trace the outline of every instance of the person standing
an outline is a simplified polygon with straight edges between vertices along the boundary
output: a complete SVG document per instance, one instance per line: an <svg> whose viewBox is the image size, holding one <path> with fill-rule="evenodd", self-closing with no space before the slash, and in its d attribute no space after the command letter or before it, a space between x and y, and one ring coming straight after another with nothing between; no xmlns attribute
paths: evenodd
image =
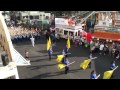
<svg viewBox="0 0 120 90"><path fill-rule="evenodd" d="M64 50L65 52L65 57L68 57L67 52L68 54L68 50L69 50L67 45L66 45Z"/></svg>
<svg viewBox="0 0 120 90"><path fill-rule="evenodd" d="M35 38L32 36L30 39L33 47L34 47L35 42Z"/></svg>
<svg viewBox="0 0 120 90"><path fill-rule="evenodd" d="M53 52L52 47L52 45L48 51L49 59L51 62L51 57Z"/></svg>
<svg viewBox="0 0 120 90"><path fill-rule="evenodd" d="M100 49L100 53L98 54L102 54L103 53L104 45L102 42L100 45L99 51Z"/></svg>
<svg viewBox="0 0 120 90"><path fill-rule="evenodd" d="M66 54L63 48L62 54L65 56Z"/></svg>
<svg viewBox="0 0 120 90"><path fill-rule="evenodd" d="M120 56L120 52L116 57L116 60L119 60Z"/></svg>
<svg viewBox="0 0 120 90"><path fill-rule="evenodd" d="M93 70L90 75L90 79L95 79L96 77L97 76L95 71Z"/></svg>
<svg viewBox="0 0 120 90"><path fill-rule="evenodd" d="M91 52L88 58L91 59L93 58L92 54Z"/></svg>
<svg viewBox="0 0 120 90"><path fill-rule="evenodd" d="M29 53L26 49L25 52L25 58L29 58Z"/></svg>
<svg viewBox="0 0 120 90"><path fill-rule="evenodd" d="M88 59L92 60L93 57L91 52L88 58ZM89 67L90 69L91 67L91 62L90 60Z"/></svg>
<svg viewBox="0 0 120 90"><path fill-rule="evenodd" d="M112 61L110 66L110 70L112 70L116 67L115 62L116 61ZM112 74L111 77L112 78L115 76Z"/></svg>
<svg viewBox="0 0 120 90"><path fill-rule="evenodd" d="M116 67L115 62L116 61L112 61L110 66L110 70L112 70Z"/></svg>
<svg viewBox="0 0 120 90"><path fill-rule="evenodd" d="M65 68L65 74L67 74L69 70L69 65L68 67L69 62L67 58L64 59L64 64L66 65Z"/></svg>

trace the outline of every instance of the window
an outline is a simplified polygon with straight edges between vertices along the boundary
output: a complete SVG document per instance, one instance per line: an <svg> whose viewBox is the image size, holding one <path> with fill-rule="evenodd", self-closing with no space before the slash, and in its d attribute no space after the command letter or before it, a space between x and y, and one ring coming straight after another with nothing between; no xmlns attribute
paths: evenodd
<svg viewBox="0 0 120 90"><path fill-rule="evenodd" d="M27 18L28 18L28 16L24 16Z"/></svg>
<svg viewBox="0 0 120 90"><path fill-rule="evenodd" d="M46 16L46 19L49 19L49 16Z"/></svg>
<svg viewBox="0 0 120 90"><path fill-rule="evenodd" d="M30 19L33 19L33 16L30 16Z"/></svg>
<svg viewBox="0 0 120 90"><path fill-rule="evenodd" d="M68 31L64 31L64 35L67 35L68 33Z"/></svg>
<svg viewBox="0 0 120 90"><path fill-rule="evenodd" d="M77 32L75 32L75 36L77 36Z"/></svg>
<svg viewBox="0 0 120 90"><path fill-rule="evenodd" d="M73 32L69 32L69 35L72 36L73 36L74 33Z"/></svg>
<svg viewBox="0 0 120 90"><path fill-rule="evenodd" d="M63 33L63 29L60 29L59 32L62 33Z"/></svg>
<svg viewBox="0 0 120 90"><path fill-rule="evenodd" d="M39 16L34 16L34 19L39 19Z"/></svg>

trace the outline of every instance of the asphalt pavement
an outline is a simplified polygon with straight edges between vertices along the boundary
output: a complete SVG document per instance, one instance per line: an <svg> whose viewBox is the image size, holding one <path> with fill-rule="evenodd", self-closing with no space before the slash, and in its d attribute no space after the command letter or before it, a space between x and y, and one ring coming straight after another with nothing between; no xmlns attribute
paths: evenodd
<svg viewBox="0 0 120 90"><path fill-rule="evenodd" d="M56 59L57 53L62 52L63 48L65 47L66 43L67 40L61 40L55 45L53 45L53 51L52 61L49 61L48 52L47 54L46 45L47 41L46 40L43 36L40 40L36 40L35 43L35 47L32 47L31 43L30 41L24 42L20 42L14 45L16 49L20 53L24 56L25 54L25 50L28 50L29 52L29 57L30 55L29 61L30 59L31 65L29 66L20 66L18 67L18 71L20 79L88 79L90 78L90 74L92 70L95 70L97 74L101 74L100 78L98 79L102 79L103 77L103 73L107 70L109 70L110 64L110 63L115 59L108 55L105 55L93 54L93 57L97 57L97 59L93 60L92 63L92 67L85 70L80 69L80 64L83 60L88 58L89 54L89 49L81 46L77 47L73 47L75 46L71 43L71 47L69 51L72 54L68 55L68 59L70 62L75 61L75 63L71 65L70 66L70 70L68 74L64 74L64 69L60 70L57 68L58 62L57 64ZM114 71L114 75L113 79L119 79L120 77L120 67ZM116 65L120 66L120 61L116 61Z"/></svg>

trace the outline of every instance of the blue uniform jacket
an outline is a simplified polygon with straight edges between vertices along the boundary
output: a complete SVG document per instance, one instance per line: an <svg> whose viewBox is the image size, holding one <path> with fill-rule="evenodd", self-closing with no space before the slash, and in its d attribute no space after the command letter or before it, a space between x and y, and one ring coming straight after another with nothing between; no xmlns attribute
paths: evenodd
<svg viewBox="0 0 120 90"><path fill-rule="evenodd" d="M49 49L48 52L49 55L52 55L52 51L53 53L52 49Z"/></svg>
<svg viewBox="0 0 120 90"><path fill-rule="evenodd" d="M96 74L94 73L95 74L91 74L90 77L91 79L95 79L96 78Z"/></svg>
<svg viewBox="0 0 120 90"><path fill-rule="evenodd" d="M111 69L115 68L115 63L111 64L111 68L110 66Z"/></svg>
<svg viewBox="0 0 120 90"><path fill-rule="evenodd" d="M66 52L68 52L68 48L66 46L64 50Z"/></svg>

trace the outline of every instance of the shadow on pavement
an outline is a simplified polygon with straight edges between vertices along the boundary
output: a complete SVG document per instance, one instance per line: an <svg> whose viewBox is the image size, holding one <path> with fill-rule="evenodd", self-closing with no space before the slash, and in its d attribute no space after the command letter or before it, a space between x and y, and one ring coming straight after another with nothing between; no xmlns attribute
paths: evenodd
<svg viewBox="0 0 120 90"><path fill-rule="evenodd" d="M49 64L47 65L37 65L28 67L26 68L30 68L32 70L43 68L47 66L53 66L58 64Z"/></svg>
<svg viewBox="0 0 120 90"><path fill-rule="evenodd" d="M65 73L62 71L61 72L49 73L45 73L40 75L34 76L36 77L28 78L29 79L43 79L47 77L50 77L62 75Z"/></svg>

